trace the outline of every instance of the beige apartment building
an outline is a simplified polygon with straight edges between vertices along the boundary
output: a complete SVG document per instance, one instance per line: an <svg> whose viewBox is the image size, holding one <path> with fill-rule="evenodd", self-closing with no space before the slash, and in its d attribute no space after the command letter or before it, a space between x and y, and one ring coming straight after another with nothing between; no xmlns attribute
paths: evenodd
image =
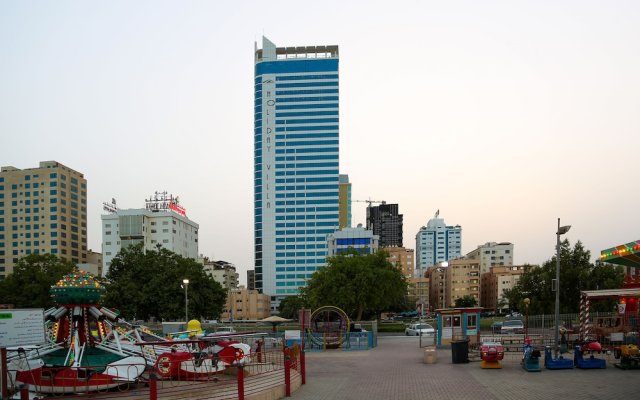
<svg viewBox="0 0 640 400"><path fill-rule="evenodd" d="M87 262L87 182L83 174L55 161L43 161L37 168L19 169L12 166L5 166L0 169L0 279L13 272L14 266L20 258L33 254L53 254L77 264Z"/></svg>
<svg viewBox="0 0 640 400"><path fill-rule="evenodd" d="M408 286L407 293L407 298L409 305L415 305L417 311L422 311L425 315L430 309L430 300L429 296L430 282L429 278L425 277L411 277L407 279Z"/></svg>
<svg viewBox="0 0 640 400"><path fill-rule="evenodd" d="M424 277L428 279L429 283L429 310L433 312L437 309L447 308L447 297L446 293L447 287L446 287L448 268L448 262L441 262L428 268L425 272Z"/></svg>
<svg viewBox="0 0 640 400"><path fill-rule="evenodd" d="M498 267L491 267L489 272L483 273L481 277L481 298L480 305L486 309L498 312L502 310L508 310L509 306L508 302L504 296L505 290L514 288L520 278L525 271L525 266L500 266Z"/></svg>
<svg viewBox="0 0 640 400"><path fill-rule="evenodd" d="M398 268L407 279L411 278L415 276L415 267L414 263L415 257L415 253L413 249L407 249L403 247L385 247L384 250L386 250L389 254L388 260L397 268Z"/></svg>
<svg viewBox="0 0 640 400"><path fill-rule="evenodd" d="M487 273L492 266L513 266L514 246L511 242L487 242L486 244L480 245L474 250L466 254L464 258L469 259L476 259L480 260L480 268L481 274Z"/></svg>
<svg viewBox="0 0 640 400"><path fill-rule="evenodd" d="M270 316L270 296L266 294L261 294L256 290L238 289L229 291L226 306L220 318L224 321L229 321L231 316L233 321L244 320L259 320Z"/></svg>
<svg viewBox="0 0 640 400"><path fill-rule="evenodd" d="M480 304L481 277L480 274L480 260L476 259L458 259L454 260L450 260L447 277L448 288L447 297L448 305L455 306L455 300L466 296L470 296L476 298L476 304Z"/></svg>
<svg viewBox="0 0 640 400"><path fill-rule="evenodd" d="M432 309L455 307L455 299L471 296L476 299L478 305L480 302L480 288L481 290L480 264L480 260L460 259L456 259L445 262L441 262L429 268L424 276L430 277L430 301Z"/></svg>

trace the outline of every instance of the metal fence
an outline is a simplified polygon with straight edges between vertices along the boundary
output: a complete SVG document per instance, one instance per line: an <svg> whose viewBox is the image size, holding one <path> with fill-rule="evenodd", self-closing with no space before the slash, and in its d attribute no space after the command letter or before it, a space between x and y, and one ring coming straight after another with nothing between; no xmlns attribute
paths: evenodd
<svg viewBox="0 0 640 400"><path fill-rule="evenodd" d="M75 378L73 386L67 389L73 395L60 393L53 395L57 398L80 399L85 398L108 399L180 399L243 399L247 396L274 390L287 394L305 382L305 367L304 354L298 344L287 348L277 339L248 337L235 339L251 346L251 353L238 355L240 361L219 370L215 367L215 362L204 368L201 360L195 356L179 362L169 358L163 361L163 370L178 372L162 374L159 365L149 366L136 382L123 382L114 388L98 390L92 387L88 378L86 385L78 384ZM29 396L26 392L29 388L34 396L41 398L51 394L35 385L30 388L24 386L20 387L13 380L10 384L13 392L24 392L22 396ZM66 367L51 370L54 377L59 372L58 385L64 382L59 381L70 369ZM97 371L104 367L84 366L74 371ZM188 372L198 370L198 374Z"/></svg>

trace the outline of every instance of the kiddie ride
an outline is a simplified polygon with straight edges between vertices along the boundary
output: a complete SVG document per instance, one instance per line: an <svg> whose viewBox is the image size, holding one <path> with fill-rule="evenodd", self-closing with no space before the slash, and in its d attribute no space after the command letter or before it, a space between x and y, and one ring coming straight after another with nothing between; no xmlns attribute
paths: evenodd
<svg viewBox="0 0 640 400"><path fill-rule="evenodd" d="M183 340L148 342L138 343L143 347L170 347L170 349L163 350L157 357L153 368L160 379L185 380L199 380L206 379L211 375L220 373L230 366L251 361L251 347L246 344L233 340L237 334L205 336L197 320L191 320L188 325L195 328L191 333L192 339Z"/></svg>
<svg viewBox="0 0 640 400"><path fill-rule="evenodd" d="M602 369L606 368L606 360L597 358L593 354L602 352L602 347L600 343L595 341L591 341L587 342L581 346L575 346L574 353L574 363L577 368L584 369ZM591 355L587 358L583 356L588 353Z"/></svg>
<svg viewBox="0 0 640 400"><path fill-rule="evenodd" d="M137 381L145 370L147 361L137 349L128 347L118 341L119 334L112 329L112 321L117 321L117 312L97 305L105 289L91 275L83 271L76 271L64 277L52 287L50 291L59 307L45 311L47 340L44 345L29 349L20 348L8 358L8 370L14 383L27 385L30 391L48 394L62 394L105 390ZM109 337L116 338L116 342L111 342Z"/></svg>
<svg viewBox="0 0 640 400"><path fill-rule="evenodd" d="M541 355L539 350L535 349L530 338L525 338L524 352L522 363L522 367L527 371L532 372L540 372L541 370L539 363L539 359Z"/></svg>
<svg viewBox="0 0 640 400"><path fill-rule="evenodd" d="M504 348L501 343L491 342L484 342L481 346L481 368L486 369L499 369L503 367L500 362L504 357Z"/></svg>
<svg viewBox="0 0 640 400"><path fill-rule="evenodd" d="M614 349L614 354L615 358L620 360L620 362L614 364L615 367L622 369L640 369L640 351L637 345L631 344L626 344L621 346Z"/></svg>
<svg viewBox="0 0 640 400"><path fill-rule="evenodd" d="M104 289L91 275L83 271L77 271L64 277L50 290L58 306L46 311L44 325L47 341L45 345L15 349L8 358L8 372L16 386L23 384L28 386L29 391L45 394L68 394L101 391L132 384L145 379L143 372L153 369L162 379L200 379L205 376L222 372L228 366L250 360L250 346L233 340L230 336L207 338L202 336L202 331L193 340L175 341L166 340L143 327L136 327L118 319L118 312L98 305ZM162 351L156 351L161 345Z"/></svg>

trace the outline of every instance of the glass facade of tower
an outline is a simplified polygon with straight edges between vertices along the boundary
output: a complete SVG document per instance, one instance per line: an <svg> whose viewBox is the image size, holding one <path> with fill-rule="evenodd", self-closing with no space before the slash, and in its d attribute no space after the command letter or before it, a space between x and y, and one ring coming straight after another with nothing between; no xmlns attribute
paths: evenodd
<svg viewBox="0 0 640 400"><path fill-rule="evenodd" d="M276 297L298 294L298 290L317 269L326 264L327 248L327 236L339 227L339 123L338 46L317 46L286 48L278 48L264 37L262 50L256 50L255 65L254 183L255 261L256 289Z"/></svg>

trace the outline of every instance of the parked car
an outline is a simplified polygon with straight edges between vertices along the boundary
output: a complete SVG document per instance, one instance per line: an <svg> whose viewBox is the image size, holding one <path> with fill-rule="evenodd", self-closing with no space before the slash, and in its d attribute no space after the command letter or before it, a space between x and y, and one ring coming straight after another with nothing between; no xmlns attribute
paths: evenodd
<svg viewBox="0 0 640 400"><path fill-rule="evenodd" d="M491 330L493 334L500 334L503 322L501 321L494 321L491 325Z"/></svg>
<svg viewBox="0 0 640 400"><path fill-rule="evenodd" d="M435 334L435 330L432 325L424 323L420 324L412 324L408 326L405 330L405 335L410 336L427 335L431 335Z"/></svg>
<svg viewBox="0 0 640 400"><path fill-rule="evenodd" d="M507 320L503 321L501 328L501 333L506 334L514 333L516 334L520 334L524 333L524 325L522 321L522 320L517 319L513 319L511 320Z"/></svg>
<svg viewBox="0 0 640 400"><path fill-rule="evenodd" d="M228 334L236 333L236 329L231 326L225 326L221 327L218 327L215 332L207 334L207 336L227 335Z"/></svg>

